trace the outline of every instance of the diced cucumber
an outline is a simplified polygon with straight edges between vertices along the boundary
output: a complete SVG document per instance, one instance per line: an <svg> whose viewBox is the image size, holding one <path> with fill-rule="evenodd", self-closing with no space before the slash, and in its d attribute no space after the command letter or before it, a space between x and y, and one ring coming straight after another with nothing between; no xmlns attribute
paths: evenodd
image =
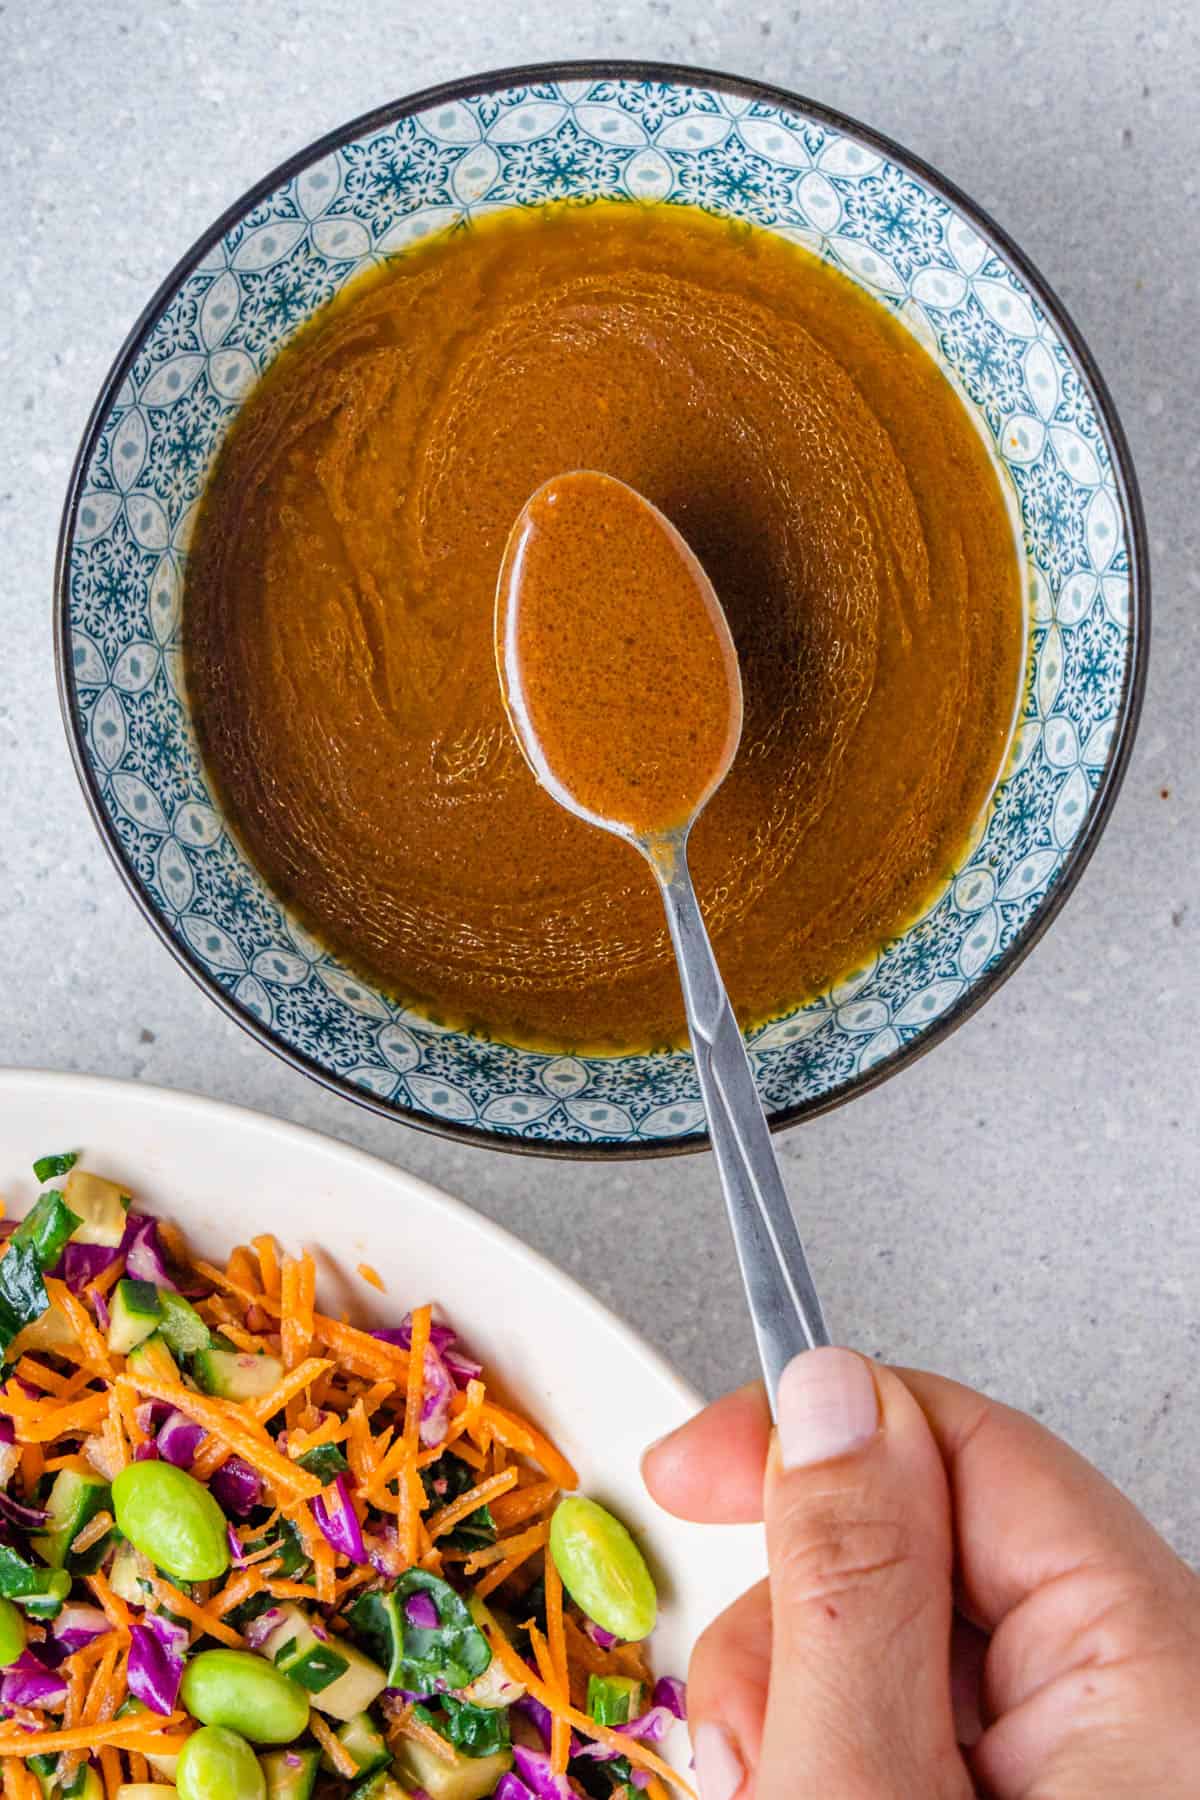
<svg viewBox="0 0 1200 1800"><path fill-rule="evenodd" d="M47 1521L45 1530L32 1536L30 1540L32 1548L52 1568L61 1569L65 1565L72 1540L97 1513L111 1506L111 1490L109 1484L98 1475L63 1469L56 1474L46 1502Z"/></svg>
<svg viewBox="0 0 1200 1800"><path fill-rule="evenodd" d="M292 1747L264 1753L259 1759L267 1784L267 1800L309 1800L316 1782L319 1754L315 1747Z"/></svg>
<svg viewBox="0 0 1200 1800"><path fill-rule="evenodd" d="M118 1546L108 1576L110 1586L115 1594L129 1604L141 1607L147 1603L154 1572L153 1564L127 1540L122 1540Z"/></svg>
<svg viewBox="0 0 1200 1800"><path fill-rule="evenodd" d="M599 1724L611 1727L623 1725L638 1717L642 1709L643 1684L637 1678L617 1676L601 1676L590 1674L587 1693L587 1712Z"/></svg>
<svg viewBox="0 0 1200 1800"><path fill-rule="evenodd" d="M158 1293L162 1311L161 1333L171 1349L179 1355L191 1355L209 1348L211 1341L210 1329L193 1306L182 1295L162 1288Z"/></svg>
<svg viewBox="0 0 1200 1800"><path fill-rule="evenodd" d="M27 1758L27 1766L36 1778L44 1800L51 1800L56 1782L58 1759L57 1755L35 1755Z"/></svg>
<svg viewBox="0 0 1200 1800"><path fill-rule="evenodd" d="M100 1773L89 1763L84 1763L80 1767L72 1781L61 1788L62 1800L104 1800L104 1784Z"/></svg>
<svg viewBox="0 0 1200 1800"><path fill-rule="evenodd" d="M117 1184L75 1166L69 1174L62 1188L64 1200L80 1221L73 1233L74 1241L112 1248L119 1246L124 1235L129 1198Z"/></svg>
<svg viewBox="0 0 1200 1800"><path fill-rule="evenodd" d="M279 1665L289 1676L314 1696L328 1688L345 1673L349 1666L348 1659L333 1642L323 1643L318 1640L309 1648Z"/></svg>
<svg viewBox="0 0 1200 1800"><path fill-rule="evenodd" d="M157 1287L152 1282L123 1278L117 1284L110 1306L110 1322L107 1340L109 1350L115 1354L125 1355L154 1332L163 1318L163 1311Z"/></svg>
<svg viewBox="0 0 1200 1800"><path fill-rule="evenodd" d="M272 1391L282 1378L284 1372L282 1362L274 1356L209 1347L197 1353L193 1361L193 1372L199 1385L206 1393L237 1402L243 1402L261 1397Z"/></svg>
<svg viewBox="0 0 1200 1800"><path fill-rule="evenodd" d="M484 1757L468 1757L457 1750L453 1750L453 1761L416 1740L404 1739L400 1744L396 1760L400 1775L414 1787L424 1790L431 1800L484 1800L492 1794L502 1775L512 1767L512 1750L506 1749Z"/></svg>
<svg viewBox="0 0 1200 1800"><path fill-rule="evenodd" d="M380 1770L351 1789L350 1800L414 1800L413 1795L388 1771Z"/></svg>
<svg viewBox="0 0 1200 1800"><path fill-rule="evenodd" d="M52 1353L77 1346L76 1334L65 1315L57 1306L51 1305L36 1318L22 1328L7 1349L6 1360L14 1364L22 1354L33 1352Z"/></svg>
<svg viewBox="0 0 1200 1800"><path fill-rule="evenodd" d="M368 1708L387 1684L386 1672L341 1637L327 1643L318 1638L302 1609L290 1604L278 1609L282 1616L279 1623L262 1645L262 1654L288 1675L308 1688L314 1707L332 1717L346 1721ZM328 1670L331 1654L344 1662L344 1669L319 1687L312 1686L312 1674Z"/></svg>
<svg viewBox="0 0 1200 1800"><path fill-rule="evenodd" d="M178 1792L173 1784L144 1783L123 1783L116 1789L116 1800L170 1800Z"/></svg>
<svg viewBox="0 0 1200 1800"><path fill-rule="evenodd" d="M359 1777L365 1777L390 1764L393 1753L368 1713L362 1712L341 1724L336 1734L343 1748L353 1759ZM327 1753L321 1758L321 1766L327 1773L334 1774L338 1772Z"/></svg>
<svg viewBox="0 0 1200 1800"><path fill-rule="evenodd" d="M180 1371L160 1329L134 1346L128 1354L127 1369L132 1374L175 1383L180 1382Z"/></svg>

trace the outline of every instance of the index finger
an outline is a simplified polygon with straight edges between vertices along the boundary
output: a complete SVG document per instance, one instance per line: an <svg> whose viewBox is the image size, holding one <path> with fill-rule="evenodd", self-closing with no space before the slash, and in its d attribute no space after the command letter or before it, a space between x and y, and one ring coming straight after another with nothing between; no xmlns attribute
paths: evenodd
<svg viewBox="0 0 1200 1800"><path fill-rule="evenodd" d="M727 1524L760 1522L763 1516L763 1485L772 1425L763 1387L758 1382L722 1397L645 1452L641 1473L652 1496L667 1511L693 1522Z"/></svg>

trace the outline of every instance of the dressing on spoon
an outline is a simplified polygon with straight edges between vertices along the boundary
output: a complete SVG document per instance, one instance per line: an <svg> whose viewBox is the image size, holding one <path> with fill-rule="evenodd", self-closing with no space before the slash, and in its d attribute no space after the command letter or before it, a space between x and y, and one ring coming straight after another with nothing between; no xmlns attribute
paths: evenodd
<svg viewBox="0 0 1200 1800"><path fill-rule="evenodd" d="M496 595L496 650L503 697L518 740L537 778L563 804L597 824L643 839L679 830L699 812L729 770L742 728L742 694L736 654L723 611L702 566L679 533L659 511L621 480L584 469L554 477L537 490L523 509L508 540Z"/></svg>
<svg viewBox="0 0 1200 1800"><path fill-rule="evenodd" d="M569 810L633 843L649 861L657 880L679 969L691 1046L772 1410L782 1370L798 1351L829 1342L828 1331L779 1170L750 1062L720 974L687 866L687 839L692 821L729 770L741 733L742 699L736 655L720 603L701 566L679 533L647 500L613 477L585 470L557 476L538 489L519 514L508 539L496 595L496 660L504 702L517 739L538 780Z"/></svg>

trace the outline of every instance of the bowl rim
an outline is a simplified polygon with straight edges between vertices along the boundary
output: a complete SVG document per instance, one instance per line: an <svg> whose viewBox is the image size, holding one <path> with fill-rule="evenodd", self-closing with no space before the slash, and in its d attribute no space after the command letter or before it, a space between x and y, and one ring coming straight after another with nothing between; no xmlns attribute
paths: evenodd
<svg viewBox="0 0 1200 1800"><path fill-rule="evenodd" d="M800 113L910 168L1000 251L1045 311L1088 382L1112 457L1113 475L1130 551L1130 627L1128 660L1111 748L1085 821L1049 893L995 964L931 1025L878 1064L832 1090L767 1115L773 1133L833 1110L877 1086L942 1043L983 1005L1023 962L1072 894L1107 824L1125 776L1142 709L1147 675L1151 608L1150 564L1144 508L1129 445L1109 388L1081 331L1039 269L988 212L931 164L886 134L846 113L772 83L681 63L603 58L520 64L439 83L382 105L335 127L284 160L244 192L200 235L160 283L124 339L88 417L69 478L56 549L53 606L54 654L60 709L76 774L101 841L141 913L187 974L239 1026L294 1068L332 1091L392 1120L473 1146L566 1160L635 1160L687 1154L709 1147L706 1131L664 1141L564 1143L531 1140L449 1121L370 1094L286 1043L231 1000L152 905L124 851L87 756L69 646L69 557L77 508L98 435L147 333L179 286L239 219L311 163L364 135L446 102L543 81L633 80L706 88Z"/></svg>

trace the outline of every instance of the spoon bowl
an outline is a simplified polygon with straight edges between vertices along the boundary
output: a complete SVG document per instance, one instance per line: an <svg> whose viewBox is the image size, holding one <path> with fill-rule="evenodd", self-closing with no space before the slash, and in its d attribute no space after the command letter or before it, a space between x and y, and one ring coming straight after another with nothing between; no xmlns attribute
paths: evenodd
<svg viewBox="0 0 1200 1800"><path fill-rule="evenodd" d="M531 496L511 529L497 585L495 643L502 697L515 736L536 778L559 803L585 821L624 838L646 858L658 883L680 976L693 1056L772 1407L783 1370L796 1352L830 1342L823 1314L785 1190L746 1050L711 944L688 868L687 843L692 824L730 769L740 740L744 702L734 643L715 590L685 539L657 508L625 484L598 471L579 470L553 478Z"/></svg>

